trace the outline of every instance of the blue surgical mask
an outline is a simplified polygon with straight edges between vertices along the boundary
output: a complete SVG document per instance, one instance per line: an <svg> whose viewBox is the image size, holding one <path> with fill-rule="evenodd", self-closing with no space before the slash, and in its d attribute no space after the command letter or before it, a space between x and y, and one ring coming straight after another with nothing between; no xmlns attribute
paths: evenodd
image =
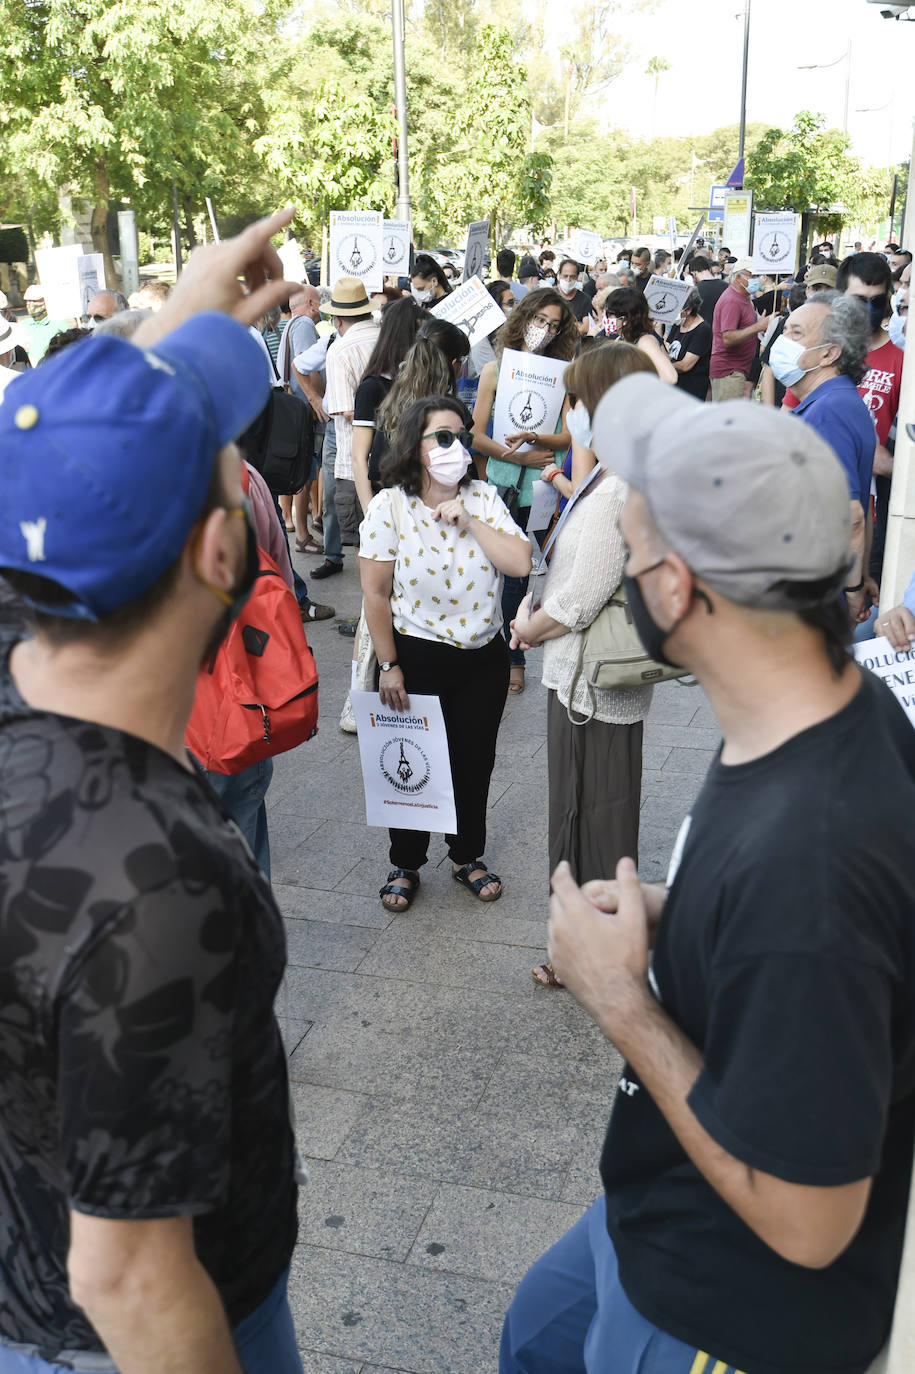
<svg viewBox="0 0 915 1374"><path fill-rule="evenodd" d="M782 334L773 344L769 354L769 364L777 380L786 387L793 387L807 372L815 370L824 364L818 364L812 368L799 367L799 359L805 352L809 351L808 347ZM829 345L816 345L812 348L825 347Z"/></svg>
<svg viewBox="0 0 915 1374"><path fill-rule="evenodd" d="M589 415L583 405L579 405L569 411L566 420L568 430L574 443L585 449L591 449L593 441L592 428Z"/></svg>
<svg viewBox="0 0 915 1374"><path fill-rule="evenodd" d="M751 277L747 284L747 288L750 294L758 292L761 287L761 281L759 277Z"/></svg>

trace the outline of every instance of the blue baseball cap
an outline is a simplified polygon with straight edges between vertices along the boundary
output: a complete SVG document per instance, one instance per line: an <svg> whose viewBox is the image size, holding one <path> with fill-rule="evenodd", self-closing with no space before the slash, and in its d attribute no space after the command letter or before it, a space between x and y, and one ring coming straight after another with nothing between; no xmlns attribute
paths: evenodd
<svg viewBox="0 0 915 1374"><path fill-rule="evenodd" d="M58 615L94 620L119 608L146 591L179 555L206 498L217 452L244 431L266 405L271 385L263 351L245 327L223 313L197 314L147 350L116 336L94 337L77 342L7 386L0 407L0 568L37 574L62 586L75 600L64 606L37 607Z"/></svg>

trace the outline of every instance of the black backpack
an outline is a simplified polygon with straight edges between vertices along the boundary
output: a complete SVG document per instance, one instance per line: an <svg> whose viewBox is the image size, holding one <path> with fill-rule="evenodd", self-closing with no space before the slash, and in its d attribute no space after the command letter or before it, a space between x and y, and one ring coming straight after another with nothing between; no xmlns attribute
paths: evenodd
<svg viewBox="0 0 915 1374"><path fill-rule="evenodd" d="M263 410L237 441L249 462L260 472L273 494L277 496L297 493L304 486L310 474L314 455L314 421L311 407L299 397L274 387Z"/></svg>

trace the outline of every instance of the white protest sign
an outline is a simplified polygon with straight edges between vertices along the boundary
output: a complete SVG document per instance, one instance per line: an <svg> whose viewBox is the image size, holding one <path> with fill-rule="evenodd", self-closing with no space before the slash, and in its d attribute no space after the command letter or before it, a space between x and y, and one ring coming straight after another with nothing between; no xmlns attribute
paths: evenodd
<svg viewBox="0 0 915 1374"><path fill-rule="evenodd" d="M759 213L754 216L754 240L752 260L753 272L762 271L770 275L794 273L797 263L797 253L799 233L799 218L792 212L775 212L771 213Z"/></svg>
<svg viewBox="0 0 915 1374"><path fill-rule="evenodd" d="M739 258L749 254L752 223L753 192L749 190L738 190L728 189L725 194L721 242L730 248L732 254Z"/></svg>
<svg viewBox="0 0 915 1374"><path fill-rule="evenodd" d="M78 318L82 315L77 260L84 255L81 243L35 250L35 259L39 280L44 292L47 314L50 319Z"/></svg>
<svg viewBox="0 0 915 1374"><path fill-rule="evenodd" d="M307 284L308 280L304 262L300 248L295 238L289 238L276 250L283 265L285 279L291 283Z"/></svg>
<svg viewBox="0 0 915 1374"><path fill-rule="evenodd" d="M404 276L409 275L412 232L411 221L397 221L384 219L383 225L382 264L385 275Z"/></svg>
<svg viewBox="0 0 915 1374"><path fill-rule="evenodd" d="M562 380L568 362L518 350L505 349L502 356L493 414L492 437L495 443L505 444L508 435L523 431L554 434L566 393ZM525 443L518 451L522 452L531 446Z"/></svg>
<svg viewBox="0 0 915 1374"><path fill-rule="evenodd" d="M106 288L106 280L104 268L104 256L100 253L85 254L76 260L80 297L80 316L88 315L88 303L98 292Z"/></svg>
<svg viewBox="0 0 915 1374"><path fill-rule="evenodd" d="M857 662L883 679L905 710L911 723L915 726L915 648L898 651L893 648L886 637L882 636L853 645L854 657Z"/></svg>
<svg viewBox="0 0 915 1374"><path fill-rule="evenodd" d="M382 245L383 217L379 211L331 211L329 247L330 280L332 285L342 276L353 276L363 281L367 291L380 290L383 286Z"/></svg>
<svg viewBox="0 0 915 1374"><path fill-rule="evenodd" d="M356 721L366 801L366 821L367 825L453 833L457 830L453 785L446 730L438 696L410 694L410 710L402 713L382 705L379 693L352 691L350 696Z"/></svg>
<svg viewBox="0 0 915 1374"><path fill-rule="evenodd" d="M571 256L586 266L591 266L600 258L604 256L602 236L594 232L578 229L571 237Z"/></svg>
<svg viewBox="0 0 915 1374"><path fill-rule="evenodd" d="M537 479L532 485L532 498L529 517L526 528L529 533L547 529L555 512L557 504L557 493L552 484L541 479Z"/></svg>
<svg viewBox="0 0 915 1374"><path fill-rule="evenodd" d="M469 225L466 241L462 280L465 282L475 276L482 277L489 240L489 219L474 222Z"/></svg>
<svg viewBox="0 0 915 1374"><path fill-rule="evenodd" d="M506 322L506 316L476 275L460 285L430 308L432 314L455 324L467 334L471 348Z"/></svg>
<svg viewBox="0 0 915 1374"><path fill-rule="evenodd" d="M694 229L684 249L674 275L678 278L682 277L687 264L706 217L704 211L700 216Z"/></svg>
<svg viewBox="0 0 915 1374"><path fill-rule="evenodd" d="M692 289L691 283L675 278L666 278L652 274L644 290L644 295L649 308L649 314L651 318L666 324L676 323L679 317L686 299Z"/></svg>

